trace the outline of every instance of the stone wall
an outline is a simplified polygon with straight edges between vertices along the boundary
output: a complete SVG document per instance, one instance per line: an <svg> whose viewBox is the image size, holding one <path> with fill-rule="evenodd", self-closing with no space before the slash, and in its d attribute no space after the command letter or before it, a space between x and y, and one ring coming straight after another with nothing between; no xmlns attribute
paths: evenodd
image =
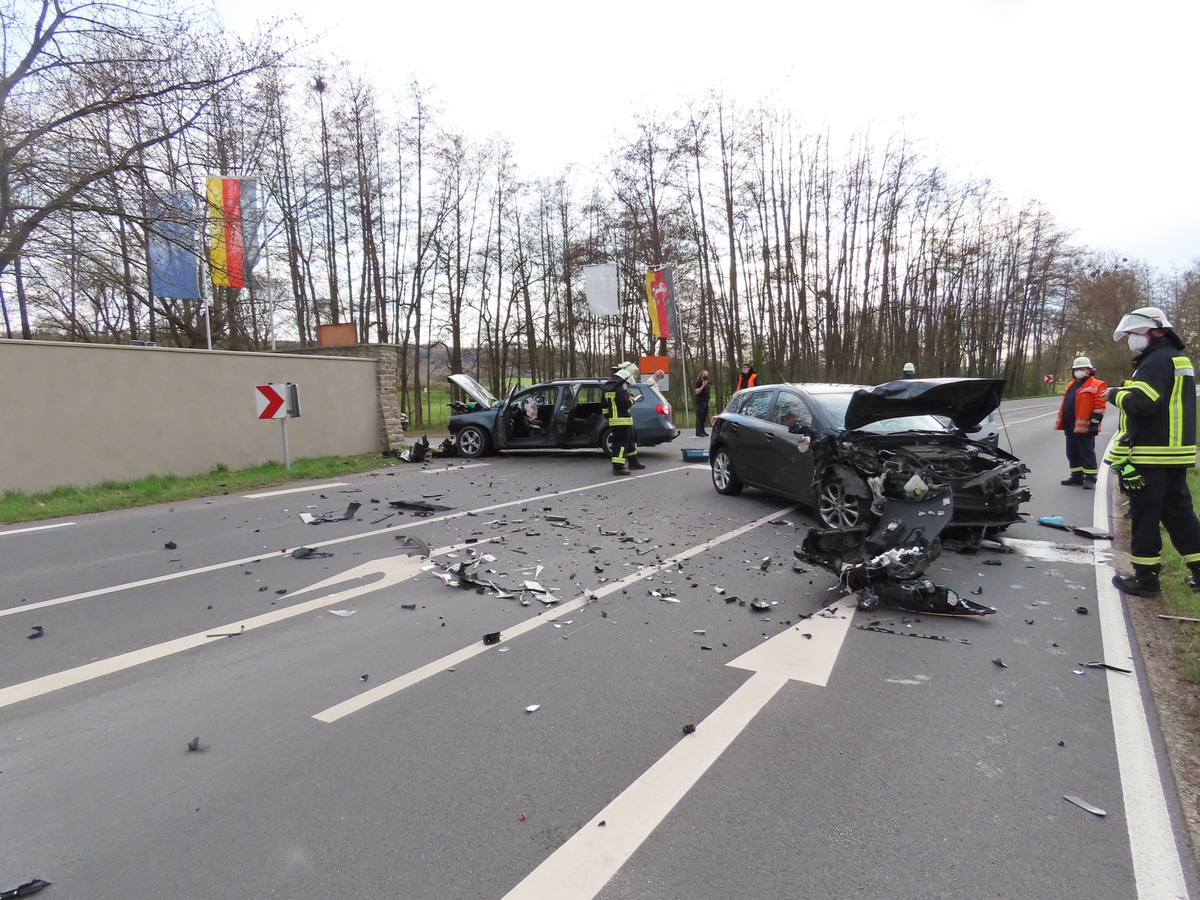
<svg viewBox="0 0 1200 900"><path fill-rule="evenodd" d="M357 344L349 346L309 348L291 351L298 354L308 354L326 356L338 356L376 360L378 399L378 428L380 444L387 451L400 449L405 444L405 438L398 398L399 356L400 348L393 344Z"/></svg>

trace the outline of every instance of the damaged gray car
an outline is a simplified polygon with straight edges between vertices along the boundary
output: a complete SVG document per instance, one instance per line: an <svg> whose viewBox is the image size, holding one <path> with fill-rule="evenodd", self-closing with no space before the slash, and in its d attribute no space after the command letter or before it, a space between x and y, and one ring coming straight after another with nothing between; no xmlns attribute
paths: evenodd
<svg viewBox="0 0 1200 900"><path fill-rule="evenodd" d="M976 543L1020 520L1019 507L1031 497L1023 482L1028 468L1009 452L966 436L999 407L1004 379L963 378L902 379L873 387L830 384L785 384L760 386L738 392L714 421L709 447L713 485L720 494L737 494L747 485L810 505L825 528L873 530L890 498L913 500L939 498L947 516L946 535Z"/></svg>

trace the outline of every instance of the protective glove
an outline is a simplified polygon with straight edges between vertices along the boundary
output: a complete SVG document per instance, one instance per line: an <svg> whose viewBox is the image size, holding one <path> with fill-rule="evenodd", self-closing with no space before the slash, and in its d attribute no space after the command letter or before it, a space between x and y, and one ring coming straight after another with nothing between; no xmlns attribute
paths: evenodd
<svg viewBox="0 0 1200 900"><path fill-rule="evenodd" d="M1098 414L1093 414L1089 421L1089 432L1093 434L1098 434L1101 428L1102 422L1102 416Z"/></svg>
<svg viewBox="0 0 1200 900"><path fill-rule="evenodd" d="M1145 480L1132 463L1127 461L1113 466L1113 470L1118 478L1121 491L1127 494L1142 490L1145 486Z"/></svg>

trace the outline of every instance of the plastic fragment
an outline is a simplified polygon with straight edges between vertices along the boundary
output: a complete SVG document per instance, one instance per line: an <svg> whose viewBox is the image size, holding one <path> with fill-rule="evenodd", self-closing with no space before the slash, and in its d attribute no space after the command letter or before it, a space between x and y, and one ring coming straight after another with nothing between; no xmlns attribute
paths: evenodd
<svg viewBox="0 0 1200 900"><path fill-rule="evenodd" d="M27 639L36 639L42 637L44 633L44 626L36 625L30 627L33 629L31 634L27 635Z"/></svg>
<svg viewBox="0 0 1200 900"><path fill-rule="evenodd" d="M992 662L997 666L1003 668L1008 668L1007 664L1003 662L1002 658L998 657L992 659Z"/></svg>
<svg viewBox="0 0 1200 900"><path fill-rule="evenodd" d="M197 736L190 740L187 745L187 750L190 752L199 752L208 749L208 745L200 743L200 738Z"/></svg>
<svg viewBox="0 0 1200 900"><path fill-rule="evenodd" d="M684 725L682 730L684 735L688 735L693 733L696 731L696 727L693 723Z"/></svg>
<svg viewBox="0 0 1200 900"><path fill-rule="evenodd" d="M532 713L539 709L540 704L533 704L526 707L525 710L528 713Z"/></svg>
<svg viewBox="0 0 1200 900"><path fill-rule="evenodd" d="M1078 664L1082 667L1104 669L1127 674L1131 674L1133 670L1122 668L1099 661L1091 661Z"/></svg>
<svg viewBox="0 0 1200 900"><path fill-rule="evenodd" d="M494 632L486 633L483 636L483 641L484 645L492 645L500 643L500 634L499 630Z"/></svg>
<svg viewBox="0 0 1200 900"><path fill-rule="evenodd" d="M329 610L330 614L340 617L347 617L351 616L355 614L356 610Z"/></svg>
<svg viewBox="0 0 1200 900"><path fill-rule="evenodd" d="M9 898L17 898L31 895L40 891L44 888L50 886L52 883L39 878L35 878L30 881L22 884L14 888L0 892L0 900L9 900Z"/></svg>
<svg viewBox="0 0 1200 900"><path fill-rule="evenodd" d="M1063 795L1063 799L1099 817L1106 817L1106 811L1099 808L1076 796L1070 795Z"/></svg>
<svg viewBox="0 0 1200 900"><path fill-rule="evenodd" d="M1002 700L998 699L994 699L994 704L996 707L1000 707L1004 705Z"/></svg>
<svg viewBox="0 0 1200 900"><path fill-rule="evenodd" d="M1082 615L1087 615L1089 612L1087 607L1083 606L1075 607L1075 613Z"/></svg>

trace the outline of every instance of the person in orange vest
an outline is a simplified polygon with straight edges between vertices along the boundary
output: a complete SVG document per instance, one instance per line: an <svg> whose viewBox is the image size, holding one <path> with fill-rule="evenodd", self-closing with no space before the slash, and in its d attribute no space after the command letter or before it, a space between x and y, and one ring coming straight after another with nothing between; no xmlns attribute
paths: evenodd
<svg viewBox="0 0 1200 900"><path fill-rule="evenodd" d="M1069 477L1060 483L1064 485L1081 486L1085 490L1093 490L1097 480L1098 467L1095 450L1096 436L1100 430L1106 401L1107 383L1094 377L1095 369L1089 357L1081 356L1074 359L1072 366L1073 379L1066 388L1054 428L1065 432L1067 460L1070 468Z"/></svg>
<svg viewBox="0 0 1200 900"><path fill-rule="evenodd" d="M744 361L741 366L741 370L736 382L734 390L736 392L749 387L755 386L757 382L757 372L749 361Z"/></svg>

